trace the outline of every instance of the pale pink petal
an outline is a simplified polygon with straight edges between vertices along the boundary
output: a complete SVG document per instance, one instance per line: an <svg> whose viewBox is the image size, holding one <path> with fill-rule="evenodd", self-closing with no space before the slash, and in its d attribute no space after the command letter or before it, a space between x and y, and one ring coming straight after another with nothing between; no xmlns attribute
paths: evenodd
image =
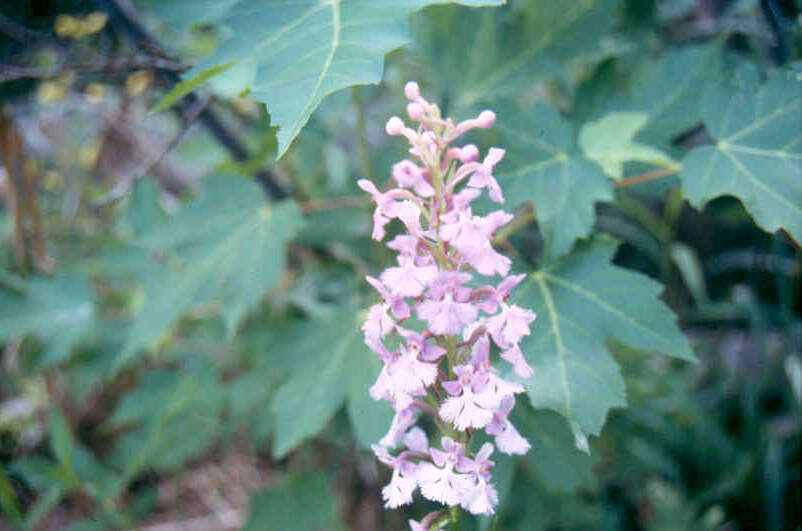
<svg viewBox="0 0 802 531"><path fill-rule="evenodd" d="M477 401L475 396L469 387L468 389L463 389L463 393L459 396L451 396L444 401L438 413L442 419L452 423L456 429L463 431L469 428L482 428L490 422L493 416L491 411L482 407Z"/></svg>
<svg viewBox="0 0 802 531"><path fill-rule="evenodd" d="M449 463L443 468L440 468L431 463L422 463L419 468L417 477L423 496L429 500L439 502L448 505L456 505L460 504L465 492L471 488L472 484L471 478L464 474L456 473L453 469L453 464Z"/></svg>
<svg viewBox="0 0 802 531"><path fill-rule="evenodd" d="M395 413L389 429L386 435L380 439L379 443L381 446L391 448L396 446L404 439L409 428L415 424L417 415L420 410L417 406L412 405Z"/></svg>
<svg viewBox="0 0 802 531"><path fill-rule="evenodd" d="M390 483L382 489L382 496L385 503L385 508L393 509L403 505L411 504L413 500L412 495L417 486L417 482L415 478L411 477L402 476L399 469L395 469Z"/></svg>
<svg viewBox="0 0 802 531"><path fill-rule="evenodd" d="M494 508L498 503L498 493L493 485L479 478L474 487L465 492L461 505L465 509L471 513L476 515L483 514L490 515L494 514Z"/></svg>
<svg viewBox="0 0 802 531"><path fill-rule="evenodd" d="M506 420L503 431L495 437L495 442L500 451L510 455L523 455L527 453L531 446L526 439L522 437L509 420Z"/></svg>
<svg viewBox="0 0 802 531"><path fill-rule="evenodd" d="M374 305L369 308L367 317L361 328L365 335L366 339L374 342L385 337L393 328L395 324L392 318L387 314L388 305L380 303Z"/></svg>
<svg viewBox="0 0 802 531"><path fill-rule="evenodd" d="M514 372L519 376L523 378L529 378L533 375L533 371L531 367L527 362L518 344L514 344L510 349L501 352L500 356L513 365Z"/></svg>
<svg viewBox="0 0 802 531"><path fill-rule="evenodd" d="M420 303L417 307L418 317L427 321L431 332L436 335L444 334L451 335L456 335L467 325L475 319L478 313L476 307L469 303L455 302L451 294L447 294L442 300L426 300Z"/></svg>

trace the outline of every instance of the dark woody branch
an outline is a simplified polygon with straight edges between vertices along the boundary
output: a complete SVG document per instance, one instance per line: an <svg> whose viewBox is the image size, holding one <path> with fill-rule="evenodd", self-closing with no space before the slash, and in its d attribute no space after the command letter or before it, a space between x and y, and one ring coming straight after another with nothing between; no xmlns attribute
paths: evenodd
<svg viewBox="0 0 802 531"><path fill-rule="evenodd" d="M103 73L129 73L141 70L153 69L180 72L190 69L188 65L162 58L147 57L137 58L104 57L97 60L80 63L72 63L64 62L48 68L15 65L9 64L0 64L0 83L24 79L52 79L68 73L84 74Z"/></svg>
<svg viewBox="0 0 802 531"><path fill-rule="evenodd" d="M123 34L127 34L136 45L141 46L162 52L163 48L157 39L120 3L116 0L95 0L95 4L102 10L107 13L112 24ZM251 157L249 151L245 144L220 118L211 107L205 107L198 119L209 131L227 150L234 159L240 162L248 161ZM279 200L287 197L287 192L277 184L272 173L267 170L262 170L254 176L271 199ZM155 68L157 78L166 90L170 90L182 80L175 70ZM183 98L175 108L180 108L181 114L185 116L192 110L197 108L199 97L193 92Z"/></svg>

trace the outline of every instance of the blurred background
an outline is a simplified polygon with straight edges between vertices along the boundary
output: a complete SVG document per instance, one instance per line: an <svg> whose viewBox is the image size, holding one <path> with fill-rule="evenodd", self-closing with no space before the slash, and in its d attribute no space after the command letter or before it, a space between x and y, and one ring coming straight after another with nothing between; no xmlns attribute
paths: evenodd
<svg viewBox="0 0 802 531"><path fill-rule="evenodd" d="M387 55L381 85L354 86L326 98L278 162L276 130L264 105L223 74L212 87L195 78L161 111L153 108L236 32L258 31L258 17L242 28L220 16L233 2L86 0L3 0L0 4L0 422L0 529L139 529L151 531L234 529L400 529L427 510L421 501L407 511L384 511L379 493L388 476L365 447L385 431L389 413L364 404L374 367L345 369L332 389L295 398L294 435L279 427L289 394L275 395L309 356L337 345L351 352L362 339L342 338L358 326L358 311L373 301L361 279L392 259L370 236L370 205L354 184L359 177L384 182L404 146L383 134L385 119L403 110L403 82L417 78L425 94L461 119L481 104L548 102L572 128L644 101L674 107L652 138L670 162L712 139L696 111L700 92L664 100L678 86L706 87L717 70L766 77L777 71L802 74L802 4L796 0L656 0L512 1L503 7L433 6L411 14L407 45ZM613 339L607 345L621 366L629 407L611 411L600 437L591 438L591 454L549 452L571 435L557 415L520 406L531 423L521 430L533 438L551 425L558 435L537 454L496 468L505 492L497 521L468 519L464 528L510 530L801 530L802 251L790 234L761 230L736 196L722 195L697 210L682 198L676 167L635 160L624 163L613 199L596 202L594 231L621 241L614 264L648 275L665 286L661 299L674 311L699 360L697 364L634 351ZM530 220L506 243L521 263L538 264L544 255L542 228ZM502 84L483 93L472 93L500 64L511 65ZM525 64L505 63L507 56L533 49ZM267 205L275 205L268 226L255 225ZM484 149L498 139L491 133L476 142ZM210 280L224 275L225 288Z"/></svg>

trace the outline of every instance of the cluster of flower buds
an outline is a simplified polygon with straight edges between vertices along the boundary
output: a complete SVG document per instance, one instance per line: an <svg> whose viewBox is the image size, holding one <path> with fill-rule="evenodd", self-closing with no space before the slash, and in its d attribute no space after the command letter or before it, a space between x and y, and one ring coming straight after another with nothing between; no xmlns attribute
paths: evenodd
<svg viewBox="0 0 802 531"><path fill-rule="evenodd" d="M530 445L507 419L523 386L503 379L490 362L493 344L519 377L528 378L533 374L518 345L536 314L508 302L510 292L525 276L508 276L512 261L495 250L490 242L497 230L513 218L501 209L480 217L472 212L471 203L486 189L492 202L503 203L502 190L493 175L494 168L506 151L492 147L480 163L476 145L450 146L460 136L473 128L491 128L496 114L486 109L475 118L455 124L452 120L442 118L438 107L422 98L415 81L405 85L408 116L420 125L413 130L395 115L386 123L387 134L405 136L411 145L410 154L418 161L402 160L392 167L392 176L398 186L382 193L372 182L362 179L357 184L372 196L375 207L372 238L383 240L386 225L397 218L407 230L386 244L398 253L397 266L386 269L379 278L367 277L367 281L380 293L382 301L369 309L362 328L366 344L382 359L383 369L369 392L375 400L389 400L396 414L388 432L373 448L378 459L392 469L392 479L382 492L388 509L411 503L416 489L427 499L462 508L474 514L492 514L499 500L490 475L492 443L485 443L472 457L468 446L474 431L484 429L503 454L526 454ZM440 448L430 446L426 433L415 424L423 414L430 414L441 433ZM497 284L478 285L471 271L483 276L501 276ZM427 529L425 523L409 522L414 530Z"/></svg>

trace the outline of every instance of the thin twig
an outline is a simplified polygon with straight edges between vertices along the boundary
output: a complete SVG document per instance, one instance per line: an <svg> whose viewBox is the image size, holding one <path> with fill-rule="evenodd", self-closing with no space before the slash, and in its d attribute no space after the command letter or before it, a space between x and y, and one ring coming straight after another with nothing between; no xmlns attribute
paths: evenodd
<svg viewBox="0 0 802 531"><path fill-rule="evenodd" d="M19 42L27 45L37 41L45 41L49 42L53 40L49 36L30 29L7 16L0 13L0 32L4 33Z"/></svg>
<svg viewBox="0 0 802 531"><path fill-rule="evenodd" d="M660 179L678 173L682 168L678 166L667 168L637 175L614 183L614 188L624 188Z"/></svg>
<svg viewBox="0 0 802 531"><path fill-rule="evenodd" d="M0 64L0 83L24 79L52 79L66 73L88 74L99 73L127 73L141 70L154 69L181 72L188 70L190 66L186 64L158 57L144 57L108 58L104 57L96 60L80 63L71 63L63 62L47 68L14 65L10 64Z"/></svg>
<svg viewBox="0 0 802 531"><path fill-rule="evenodd" d="M152 161L142 173L143 176L151 172L156 165L165 157L167 153L177 146L185 136L195 121L207 107L213 102L213 96L207 96L204 100L196 104L196 108L189 114L185 125L181 131L170 141L160 153L156 155Z"/></svg>
<svg viewBox="0 0 802 531"><path fill-rule="evenodd" d="M301 209L304 214L325 210L353 207L366 206L369 202L369 198L364 196L345 196L341 197L310 200L301 204Z"/></svg>
<svg viewBox="0 0 802 531"><path fill-rule="evenodd" d="M161 53L163 48L157 38L152 35L136 18L129 8L114 0L94 0L95 4L109 15L111 23L119 29L121 33L125 33L139 46L146 46ZM207 108L199 117L209 131L229 152L234 159L241 162L251 159L249 151L243 140L234 133L213 110ZM256 179L262 186L269 198L279 200L286 198L289 194L275 180L275 176L268 170L262 170L255 174ZM156 69L156 74L161 83L170 91L181 79L176 72L163 69ZM175 108L184 109L198 101L198 96L194 91L184 97Z"/></svg>
<svg viewBox="0 0 802 531"><path fill-rule="evenodd" d="M211 529L220 529L220 521L232 522L234 525L223 529L233 529L239 527L243 520L242 511L235 510L231 510L222 514L212 514L205 516L178 521L159 524L140 528L140 531L199 531Z"/></svg>
<svg viewBox="0 0 802 531"><path fill-rule="evenodd" d="M35 267L41 271L49 272L50 269L46 255L45 242L45 238L38 201L38 190L36 186L36 177L32 168L27 164L23 163L21 171L23 182L23 196L24 202L31 228L31 246L32 262ZM24 152L19 153L24 157Z"/></svg>
<svg viewBox="0 0 802 531"><path fill-rule="evenodd" d="M163 150L156 155L140 174L129 181L119 184L106 195L95 202L95 206L101 206L117 200L123 197L128 191L134 183L151 172L164 158L169 152L177 146L186 135L194 122L213 101L212 96L208 96L202 101L197 103L195 108L188 117L186 123L180 132L165 146Z"/></svg>
<svg viewBox="0 0 802 531"><path fill-rule="evenodd" d="M26 241L24 225L24 203L22 197L22 180L19 175L21 164L19 159L22 148L22 140L15 126L11 109L0 109L0 150L6 170L6 182L8 206L12 214L14 236L14 253L19 271L25 272L27 260Z"/></svg>
<svg viewBox="0 0 802 531"><path fill-rule="evenodd" d="M360 87L354 86L352 89L352 97L356 108L357 130L359 142L358 146L363 170L363 178L368 180L373 181L373 174L370 156L370 145L368 140L366 131L364 103L361 96Z"/></svg>

